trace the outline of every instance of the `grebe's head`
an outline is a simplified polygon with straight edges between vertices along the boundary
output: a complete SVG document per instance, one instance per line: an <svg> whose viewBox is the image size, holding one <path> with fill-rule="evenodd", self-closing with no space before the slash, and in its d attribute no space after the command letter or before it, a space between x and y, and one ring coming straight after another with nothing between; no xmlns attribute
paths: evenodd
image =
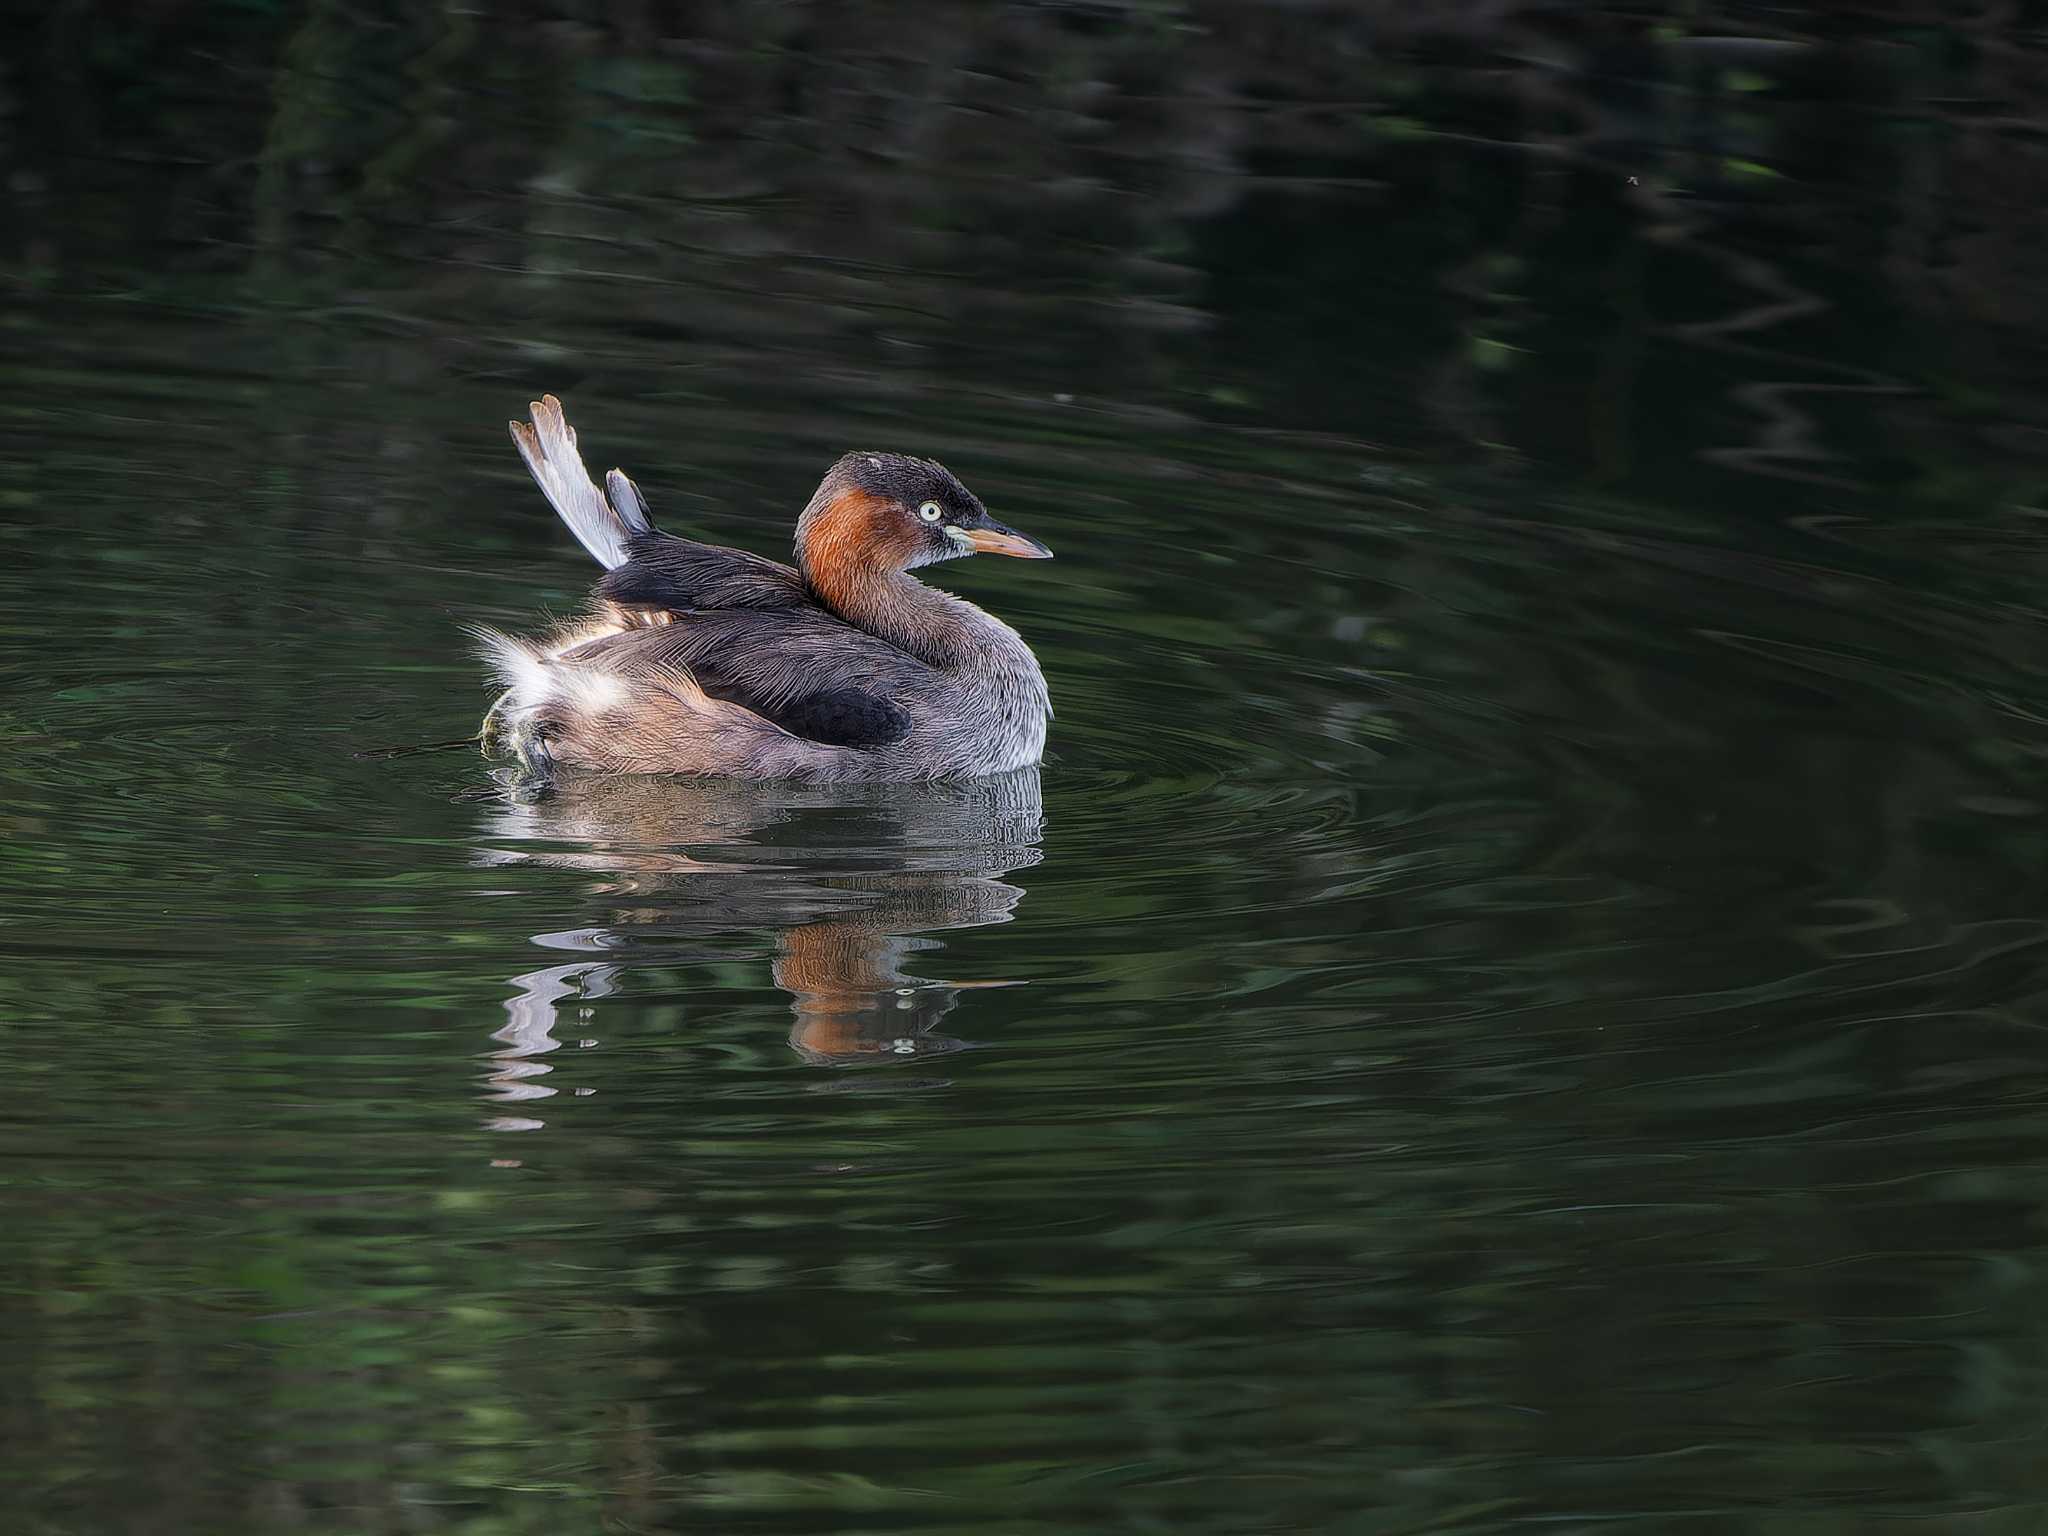
<svg viewBox="0 0 2048 1536"><path fill-rule="evenodd" d="M1051 558L1051 551L1043 544L991 518L982 502L938 462L895 454L863 452L847 454L829 471L799 520L796 535L797 562L812 580L856 569L899 571L980 552L1036 559Z"/></svg>

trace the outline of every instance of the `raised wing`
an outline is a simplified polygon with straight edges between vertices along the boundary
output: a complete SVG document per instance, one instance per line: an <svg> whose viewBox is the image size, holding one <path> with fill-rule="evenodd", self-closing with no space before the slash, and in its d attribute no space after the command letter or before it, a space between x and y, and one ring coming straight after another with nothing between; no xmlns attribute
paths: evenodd
<svg viewBox="0 0 2048 1536"><path fill-rule="evenodd" d="M597 586L597 596L632 610L661 610L683 614L715 609L784 609L813 604L800 575L791 567L747 552L652 531L631 538L626 544L626 560L606 573Z"/></svg>

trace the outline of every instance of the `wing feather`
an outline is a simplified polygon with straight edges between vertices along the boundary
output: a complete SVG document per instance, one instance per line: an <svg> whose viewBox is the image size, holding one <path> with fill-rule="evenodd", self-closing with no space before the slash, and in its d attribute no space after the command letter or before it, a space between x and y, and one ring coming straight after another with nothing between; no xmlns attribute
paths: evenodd
<svg viewBox="0 0 2048 1536"><path fill-rule="evenodd" d="M627 608L667 610L679 614L715 609L786 609L815 605L799 574L792 567L743 551L665 534L647 533L629 540L626 560L607 572L597 586L598 597Z"/></svg>
<svg viewBox="0 0 2048 1536"><path fill-rule="evenodd" d="M753 711L794 735L826 745L869 748L891 745L907 736L914 722L905 702L928 690L935 679L928 665L809 604L771 613L760 608L728 607L693 611L659 627L631 629L595 640L566 654L565 660L600 662L612 670L685 671L710 695Z"/></svg>

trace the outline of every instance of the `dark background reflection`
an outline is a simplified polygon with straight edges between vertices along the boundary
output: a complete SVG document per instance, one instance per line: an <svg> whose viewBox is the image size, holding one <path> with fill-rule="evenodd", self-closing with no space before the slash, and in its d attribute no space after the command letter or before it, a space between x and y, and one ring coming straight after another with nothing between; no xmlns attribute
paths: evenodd
<svg viewBox="0 0 2048 1536"><path fill-rule="evenodd" d="M0 1513L9 1532L1344 1531L2034 1532L2048 1509L2044 801L2048 547L2048 14L2008 5L460 4L148 2L17 7L0 60L0 644ZM775 554L823 465L851 446L931 453L1062 557L1041 572L946 570L1033 640L1055 691L1053 756L1033 783L844 797L668 783L505 795L467 753L358 754L462 735L489 700L460 628L573 610L593 571L528 486L501 425L543 389L564 396L594 463L628 467L666 525Z"/></svg>

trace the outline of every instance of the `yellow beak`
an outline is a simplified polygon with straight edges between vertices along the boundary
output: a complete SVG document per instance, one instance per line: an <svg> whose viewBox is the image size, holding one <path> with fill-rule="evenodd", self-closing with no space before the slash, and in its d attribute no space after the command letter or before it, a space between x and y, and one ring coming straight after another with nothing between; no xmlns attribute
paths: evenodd
<svg viewBox="0 0 2048 1536"><path fill-rule="evenodd" d="M1052 551L1040 542L1007 528L996 526L962 530L969 544L975 552L1030 559L1052 559Z"/></svg>

